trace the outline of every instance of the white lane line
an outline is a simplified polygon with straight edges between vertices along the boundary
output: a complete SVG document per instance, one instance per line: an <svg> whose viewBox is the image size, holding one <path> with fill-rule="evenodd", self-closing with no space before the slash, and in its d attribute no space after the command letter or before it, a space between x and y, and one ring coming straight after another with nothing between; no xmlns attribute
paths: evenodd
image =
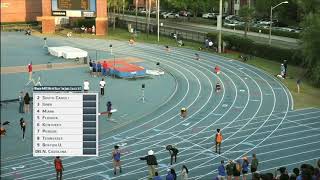
<svg viewBox="0 0 320 180"><path fill-rule="evenodd" d="M187 71L188 71L192 74L193 74L194 78L195 76L197 80L198 79L198 83L200 83L199 79L197 77L191 72L187 69L183 68ZM197 97L197 99L200 93L200 90ZM174 64L174 63L167 61L170 63ZM196 101L194 101L191 105L195 102ZM208 102L210 98L209 98L207 102ZM79 161L79 163L81 162L83 161ZM202 109L197 110L199 111ZM182 74L183 76L185 75L183 74ZM202 107L203 108L205 105ZM171 119L167 120L168 121ZM177 65L177 64L176 63L176 65ZM181 67L181 66L180 65L180 67ZM211 82L210 81L210 83L211 83ZM201 87L201 86L200 85L200 87ZM178 125L178 124L177 123L177 125ZM140 132L140 134L141 134L141 133ZM159 132L159 134L160 134L160 133Z"/></svg>

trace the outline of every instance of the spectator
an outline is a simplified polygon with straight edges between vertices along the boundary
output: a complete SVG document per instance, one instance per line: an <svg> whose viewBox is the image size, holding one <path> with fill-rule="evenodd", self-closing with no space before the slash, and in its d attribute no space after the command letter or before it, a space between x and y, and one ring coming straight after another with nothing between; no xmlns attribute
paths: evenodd
<svg viewBox="0 0 320 180"><path fill-rule="evenodd" d="M284 67L284 72L286 76L287 74L287 63L288 65L287 60L285 60L283 61Z"/></svg>
<svg viewBox="0 0 320 180"><path fill-rule="evenodd" d="M280 175L276 176L276 179L281 180L289 180L289 176L285 167L280 167L277 171L281 172L280 173Z"/></svg>
<svg viewBox="0 0 320 180"><path fill-rule="evenodd" d="M254 172L252 176L252 180L260 180L260 174L256 172Z"/></svg>
<svg viewBox="0 0 320 180"><path fill-rule="evenodd" d="M27 92L24 97L24 112L27 112L25 113L30 112L30 101L31 99L28 93L29 92Z"/></svg>
<svg viewBox="0 0 320 180"><path fill-rule="evenodd" d="M96 34L95 33L95 26L93 24L92 29L92 35Z"/></svg>
<svg viewBox="0 0 320 180"><path fill-rule="evenodd" d="M297 92L300 93L300 91L301 79L298 79L296 83L297 87Z"/></svg>
<svg viewBox="0 0 320 180"><path fill-rule="evenodd" d="M176 180L176 174L174 169L172 168L168 170L168 173L166 177L166 180Z"/></svg>
<svg viewBox="0 0 320 180"><path fill-rule="evenodd" d="M319 168L314 168L314 178L315 180L319 180L320 178L320 172Z"/></svg>
<svg viewBox="0 0 320 180"><path fill-rule="evenodd" d="M238 159L235 164L234 162L233 171L233 175L235 180L239 180L241 169L240 159L239 161Z"/></svg>
<svg viewBox="0 0 320 180"><path fill-rule="evenodd" d="M93 73L93 77L97 76L96 75L97 69L97 65L94 60L92 64Z"/></svg>
<svg viewBox="0 0 320 180"><path fill-rule="evenodd" d="M250 167L251 171L253 177L255 175L253 174L257 171L259 163L258 159L256 158L256 154L252 154L251 169Z"/></svg>
<svg viewBox="0 0 320 180"><path fill-rule="evenodd" d="M103 76L107 76L107 73L108 65L106 61L104 61L102 65L103 70L102 68L102 74Z"/></svg>
<svg viewBox="0 0 320 180"><path fill-rule="evenodd" d="M162 180L161 176L159 176L158 172L155 172L155 177L154 175L153 180Z"/></svg>
<svg viewBox="0 0 320 180"><path fill-rule="evenodd" d="M100 62L98 60L97 65L97 76L101 76L102 74L101 75L102 70L102 66Z"/></svg>
<svg viewBox="0 0 320 180"><path fill-rule="evenodd" d="M246 180L247 178L249 163L249 162L247 158L248 157L243 157L242 168L243 180Z"/></svg>
<svg viewBox="0 0 320 180"><path fill-rule="evenodd" d="M189 172L186 166L184 165L182 166L181 175L181 180L187 180L188 178L188 172Z"/></svg>
<svg viewBox="0 0 320 180"><path fill-rule="evenodd" d="M93 64L91 58L89 61L89 67L90 75L93 76Z"/></svg>
<svg viewBox="0 0 320 180"><path fill-rule="evenodd" d="M293 171L293 173L291 173L290 178L290 180L296 180L296 179L299 175L300 172L298 168L294 168Z"/></svg>
<svg viewBox="0 0 320 180"><path fill-rule="evenodd" d="M152 179L155 175L156 170L156 166L158 165L156 157L155 158L154 153L151 149L149 152L148 150L148 155L144 157L140 158L140 160L146 160L147 162L149 173L149 179Z"/></svg>
<svg viewBox="0 0 320 180"><path fill-rule="evenodd" d="M226 175L225 169L224 162L225 161L221 160L221 163L219 167L218 168L218 176L219 180L224 180Z"/></svg>
<svg viewBox="0 0 320 180"><path fill-rule="evenodd" d="M22 92L21 90L19 97L18 95L19 105L19 113L24 113L24 98L23 100L24 96L23 90Z"/></svg>
<svg viewBox="0 0 320 180"><path fill-rule="evenodd" d="M205 48L208 48L209 46L209 41L207 37L205 40Z"/></svg>
<svg viewBox="0 0 320 180"><path fill-rule="evenodd" d="M232 180L233 171L233 167L234 165L232 160L229 160L226 166L227 176L227 180Z"/></svg>

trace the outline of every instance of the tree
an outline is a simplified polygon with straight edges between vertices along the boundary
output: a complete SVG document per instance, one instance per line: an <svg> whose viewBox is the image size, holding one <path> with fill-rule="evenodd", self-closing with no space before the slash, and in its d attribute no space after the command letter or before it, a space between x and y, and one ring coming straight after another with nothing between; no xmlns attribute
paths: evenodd
<svg viewBox="0 0 320 180"><path fill-rule="evenodd" d="M116 13L116 9L118 13L120 12L120 8L122 8L123 0L108 0L108 12L109 14L111 8L113 12L112 14L113 24L113 30L115 29Z"/></svg>
<svg viewBox="0 0 320 180"><path fill-rule="evenodd" d="M243 5L239 11L239 16L242 17L245 22L244 30L245 32L245 37L247 37L247 33L249 28L249 25L252 19L254 13L254 9L249 7L250 6L245 5L244 7Z"/></svg>
<svg viewBox="0 0 320 180"><path fill-rule="evenodd" d="M320 52L319 48L320 40L320 13L309 13L305 18L303 25L304 29L301 36L302 44L301 43L302 51L304 58L304 64L307 69L307 76L318 86L320 86Z"/></svg>

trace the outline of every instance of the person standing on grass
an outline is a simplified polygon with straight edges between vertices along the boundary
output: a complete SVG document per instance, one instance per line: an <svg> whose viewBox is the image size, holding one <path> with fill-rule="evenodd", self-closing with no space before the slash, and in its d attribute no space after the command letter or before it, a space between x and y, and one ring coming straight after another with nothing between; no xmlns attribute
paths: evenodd
<svg viewBox="0 0 320 180"><path fill-rule="evenodd" d="M222 161L221 159L221 163L218 168L218 179L220 180L224 180L226 175L224 163L223 159Z"/></svg>
<svg viewBox="0 0 320 180"><path fill-rule="evenodd" d="M283 65L284 63L284 69L285 71L284 70L286 77L287 75L287 67L288 65L287 60L284 60Z"/></svg>
<svg viewBox="0 0 320 180"><path fill-rule="evenodd" d="M152 179L155 175L157 165L158 165L156 157L155 158L154 153L151 149L149 152L148 150L148 155L144 157L141 157L140 160L146 160L147 162L149 173L149 179Z"/></svg>
<svg viewBox="0 0 320 180"><path fill-rule="evenodd" d="M59 156L57 156L54 161L56 173L56 179L59 180L59 179L62 180L62 174L64 170L63 166L62 161Z"/></svg>
<svg viewBox="0 0 320 180"><path fill-rule="evenodd" d="M300 93L300 91L301 79L298 79L296 83L297 85L297 92Z"/></svg>
<svg viewBox="0 0 320 180"><path fill-rule="evenodd" d="M29 113L30 111L30 101L31 99L28 93L29 92L27 92L24 97L24 111L25 113Z"/></svg>
<svg viewBox="0 0 320 180"><path fill-rule="evenodd" d="M104 79L103 77L99 84L100 86L100 93L103 97L104 93L104 90L106 82L105 83Z"/></svg>
<svg viewBox="0 0 320 180"><path fill-rule="evenodd" d="M19 97L18 96L19 104L19 113L24 113L24 95L23 91L21 91Z"/></svg>
<svg viewBox="0 0 320 180"><path fill-rule="evenodd" d="M256 171L257 171L259 163L258 159L256 158L256 154L252 154L252 156L251 167L250 167L252 175L253 176Z"/></svg>
<svg viewBox="0 0 320 180"><path fill-rule="evenodd" d="M220 129L217 129L217 132L215 136L215 152L220 154L221 152L221 144L223 139L222 132L221 134ZM218 149L218 145L219 147L219 152Z"/></svg>
<svg viewBox="0 0 320 180"><path fill-rule="evenodd" d="M246 156L244 158L243 156L242 168L243 180L246 180L247 178L249 163L249 162Z"/></svg>
<svg viewBox="0 0 320 180"><path fill-rule="evenodd" d="M112 152L113 165L114 169L114 175L116 175L116 169L119 168L119 172L121 173L122 172L121 168L120 155L121 155L120 152L119 147L117 144L115 147L114 145L114 150Z"/></svg>
<svg viewBox="0 0 320 180"><path fill-rule="evenodd" d="M233 168L234 164L232 160L229 160L227 165L226 166L227 176L227 180L232 180L233 170Z"/></svg>

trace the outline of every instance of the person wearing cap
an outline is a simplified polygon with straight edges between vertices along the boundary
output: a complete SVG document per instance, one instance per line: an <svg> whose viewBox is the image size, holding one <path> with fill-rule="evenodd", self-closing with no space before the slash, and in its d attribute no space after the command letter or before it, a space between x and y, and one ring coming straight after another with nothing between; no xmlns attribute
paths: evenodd
<svg viewBox="0 0 320 180"><path fill-rule="evenodd" d="M183 107L183 109L182 107L180 113L181 119L186 118L187 114L187 109Z"/></svg>
<svg viewBox="0 0 320 180"><path fill-rule="evenodd" d="M245 157L243 157L242 168L243 180L246 180L247 178L249 163L248 159L245 155Z"/></svg>
<svg viewBox="0 0 320 180"><path fill-rule="evenodd" d="M221 144L223 139L222 132L221 134L220 129L217 129L217 132L215 138L215 152L220 154L221 148ZM219 152L218 149L218 145L219 147Z"/></svg>
<svg viewBox="0 0 320 180"><path fill-rule="evenodd" d="M157 165L158 165L156 157L154 156L154 152L151 150L149 150L148 153L148 155L144 157L141 157L140 160L146 160L147 162L149 173L149 179L152 179L155 175Z"/></svg>
<svg viewBox="0 0 320 180"><path fill-rule="evenodd" d="M229 160L226 166L227 176L227 180L232 180L233 170L233 168L234 164L232 160Z"/></svg>
<svg viewBox="0 0 320 180"><path fill-rule="evenodd" d="M221 160L221 163L218 167L218 179L220 180L224 180L226 175L225 169L224 162L225 161Z"/></svg>
<svg viewBox="0 0 320 180"><path fill-rule="evenodd" d="M173 157L175 159L175 163L176 163L177 157L177 155L179 151L177 148L172 145L167 145L166 148L166 150L168 150L170 154L171 158L171 166L173 162Z"/></svg>

